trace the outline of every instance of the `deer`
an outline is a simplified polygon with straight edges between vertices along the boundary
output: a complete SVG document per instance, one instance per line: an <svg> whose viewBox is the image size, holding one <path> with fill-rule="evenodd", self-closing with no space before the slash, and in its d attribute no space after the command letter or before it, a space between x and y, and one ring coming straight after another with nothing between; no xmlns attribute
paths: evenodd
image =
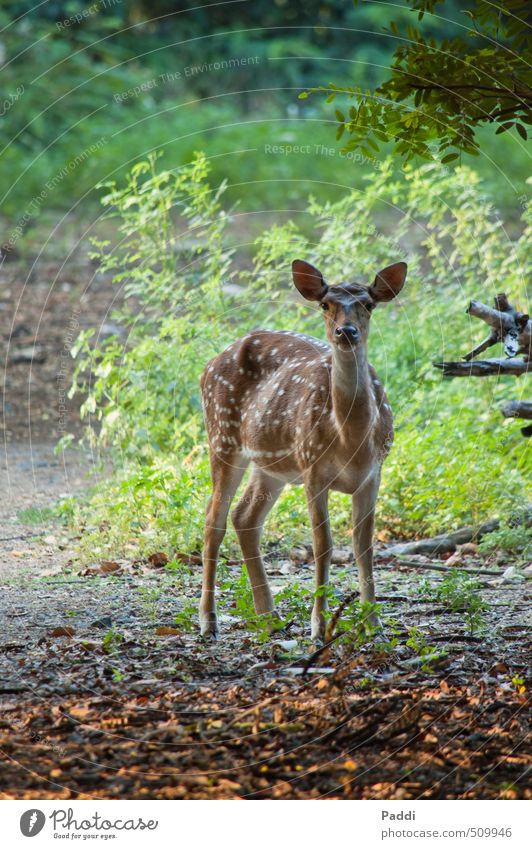
<svg viewBox="0 0 532 849"><path fill-rule="evenodd" d="M206 507L201 601L199 609L200 631L204 639L217 640L219 633L215 601L216 572L219 552L226 530L230 506L248 466L252 466L246 488L231 514L251 586L256 614L277 616L259 547L265 519L286 484L302 484L311 521L316 590L311 617L311 640L320 645L325 635L328 585L332 546L327 494L333 490L352 496L353 551L358 570L360 601L370 603L369 620L378 627L373 569L374 518L382 465L393 443L393 415L383 386L368 359L368 340L371 316L374 308L395 298L403 288L407 271L406 262L397 262L378 272L370 286L359 283L327 284L321 272L310 263L296 258L292 264L293 285L304 299L318 304L322 311L328 343L296 331L254 330L233 343L207 363L200 381L210 460L212 491Z"/></svg>

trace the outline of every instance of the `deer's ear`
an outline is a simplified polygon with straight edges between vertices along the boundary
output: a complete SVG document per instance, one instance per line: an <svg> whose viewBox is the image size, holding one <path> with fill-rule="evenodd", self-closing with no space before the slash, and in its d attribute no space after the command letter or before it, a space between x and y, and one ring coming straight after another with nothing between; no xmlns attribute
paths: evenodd
<svg viewBox="0 0 532 849"><path fill-rule="evenodd" d="M369 288L369 292L375 302L386 302L391 300L397 296L403 287L406 278L407 270L407 264L404 262L399 262L389 266L382 270L377 274L373 283Z"/></svg>
<svg viewBox="0 0 532 849"><path fill-rule="evenodd" d="M312 265L302 260L294 260L292 264L292 271L294 284L302 296L309 300L320 301L326 294L328 287L323 278L321 272Z"/></svg>

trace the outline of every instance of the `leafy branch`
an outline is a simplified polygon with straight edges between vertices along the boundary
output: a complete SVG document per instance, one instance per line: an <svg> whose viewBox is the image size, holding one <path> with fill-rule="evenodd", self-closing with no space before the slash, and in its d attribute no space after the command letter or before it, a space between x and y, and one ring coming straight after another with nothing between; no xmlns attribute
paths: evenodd
<svg viewBox="0 0 532 849"><path fill-rule="evenodd" d="M530 48L530 6L520 0L507 0L494 6L479 0L461 12L468 20L462 36L437 42L434 38L426 39L418 29L408 25L403 35L396 23L391 22L389 33L401 41L394 54L389 77L373 91L331 83L301 92L299 97L303 99L314 93L326 94L326 102L331 103L341 95L353 101L347 113L336 108L337 140L347 135L344 151L359 149L370 158L393 139L395 154L408 161L417 156L431 160L435 155L445 164L458 158L461 151L476 155L480 148L474 134L479 125L497 123L497 134L514 128L525 142L528 137L528 125L532 124L532 52ZM427 12L433 14L436 6L446 0L409 0L408 4L421 21Z"/></svg>

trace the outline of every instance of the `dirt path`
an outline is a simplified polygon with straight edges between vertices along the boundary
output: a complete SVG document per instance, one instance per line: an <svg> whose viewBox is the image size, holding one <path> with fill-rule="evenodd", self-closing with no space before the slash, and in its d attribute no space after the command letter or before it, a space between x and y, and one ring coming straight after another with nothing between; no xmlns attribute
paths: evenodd
<svg viewBox="0 0 532 849"><path fill-rule="evenodd" d="M82 456L72 451L55 456L53 444L12 443L5 445L0 458L0 490L3 494L0 504L0 582L47 575L60 570L66 563L71 555L71 550L61 539L61 533L51 526L49 512L60 499L69 497L87 484L88 463L82 460Z"/></svg>

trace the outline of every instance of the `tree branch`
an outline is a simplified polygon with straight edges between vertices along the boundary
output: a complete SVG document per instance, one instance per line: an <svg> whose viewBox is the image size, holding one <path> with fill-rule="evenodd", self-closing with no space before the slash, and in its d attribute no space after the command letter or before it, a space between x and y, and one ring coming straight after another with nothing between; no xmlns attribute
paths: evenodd
<svg viewBox="0 0 532 849"><path fill-rule="evenodd" d="M469 84L448 84L431 82L427 84L420 84L413 81L409 81L409 85L416 90L422 90L448 92L458 92L462 90L472 90L488 92L500 98L516 101L520 105L528 107L532 105L532 97L526 94L521 95L516 92L509 89L503 89L496 87L478 85L473 83Z"/></svg>
<svg viewBox="0 0 532 849"><path fill-rule="evenodd" d="M492 329L490 333L479 345L475 347L472 351L465 355L463 359L468 362L488 348L494 345L499 341L500 341L500 337L496 330Z"/></svg>
<svg viewBox="0 0 532 849"><path fill-rule="evenodd" d="M515 358L510 358L506 359L489 359L466 362L457 362L453 361L437 363L433 363L434 366L442 370L444 376L454 376L463 377L476 376L505 375L509 374L517 376L532 372L532 361L528 361Z"/></svg>
<svg viewBox="0 0 532 849"><path fill-rule="evenodd" d="M509 312L499 309L494 309L480 302L472 300L467 308L466 313L472 316L480 319L492 327L501 336L515 328L515 322L513 316Z"/></svg>
<svg viewBox="0 0 532 849"><path fill-rule="evenodd" d="M532 420L532 401L519 401L515 400L507 402L503 407L501 411L503 416L506 418L510 418L514 417Z"/></svg>

